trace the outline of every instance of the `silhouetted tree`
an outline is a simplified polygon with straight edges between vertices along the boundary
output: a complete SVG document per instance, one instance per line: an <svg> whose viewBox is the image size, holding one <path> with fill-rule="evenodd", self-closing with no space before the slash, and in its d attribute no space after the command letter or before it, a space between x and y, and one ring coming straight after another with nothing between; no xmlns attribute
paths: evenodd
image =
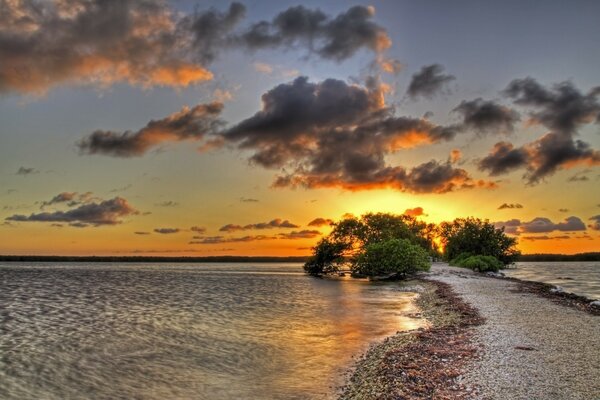
<svg viewBox="0 0 600 400"><path fill-rule="evenodd" d="M441 241L444 247L444 256L449 261L454 259L464 253L471 255L491 256L496 258L506 265L516 261L520 253L516 248L516 239L509 237L504 233L504 229L495 228L489 221L470 217L468 218L458 218L451 222L444 222L440 224L439 232Z"/></svg>
<svg viewBox="0 0 600 400"><path fill-rule="evenodd" d="M432 226L416 220L414 217L384 213L368 213L359 218L353 217L348 217L334 224L332 232L314 247L313 254L304 266L305 272L316 275L338 272L341 266L347 266L354 274L369 275L396 273L409 273L413 270L406 264L415 260L418 269L424 269L421 254L426 258L429 267L428 252L434 251L435 247L432 234L433 230ZM375 268L372 260L378 260L387 267ZM409 253L413 259L399 257L402 251ZM419 253L418 262L414 256Z"/></svg>

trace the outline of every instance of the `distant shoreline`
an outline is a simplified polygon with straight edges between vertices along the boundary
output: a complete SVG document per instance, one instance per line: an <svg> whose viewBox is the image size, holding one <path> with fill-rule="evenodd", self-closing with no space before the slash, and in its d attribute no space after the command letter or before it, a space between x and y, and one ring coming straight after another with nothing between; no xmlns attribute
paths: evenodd
<svg viewBox="0 0 600 400"><path fill-rule="evenodd" d="M304 256L290 256L286 257L266 256L217 256L195 257L169 257L147 256L71 256L17 255L0 255L0 262L96 262L145 263L183 262L188 263L195 263L212 262L219 263L236 262L240 263L251 262L271 263L294 262L304 262L309 258Z"/></svg>
<svg viewBox="0 0 600 400"><path fill-rule="evenodd" d="M0 262L117 262L128 263L143 262L150 263L173 262L199 263L204 262L240 262L238 263L251 262L277 263L286 262L306 262L309 257L305 256L233 256L229 255L223 256L180 257L158 256L67 256L45 255L0 255ZM569 255L565 254L524 254L519 257L518 262L539 262L556 261L567 262L590 261L600 261L600 252L588 252Z"/></svg>

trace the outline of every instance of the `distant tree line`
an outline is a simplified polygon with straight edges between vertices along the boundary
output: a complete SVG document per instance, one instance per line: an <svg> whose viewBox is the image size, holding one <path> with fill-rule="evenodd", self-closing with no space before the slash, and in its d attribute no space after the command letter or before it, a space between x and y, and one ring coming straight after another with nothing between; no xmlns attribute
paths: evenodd
<svg viewBox="0 0 600 400"><path fill-rule="evenodd" d="M580 253L568 255L566 254L553 254L547 253L527 254L523 254L519 256L518 261L528 262L529 261L545 262L556 261L568 262L583 261L600 261L600 252L588 252L584 253Z"/></svg>
<svg viewBox="0 0 600 400"><path fill-rule="evenodd" d="M173 257L151 256L56 256L34 255L0 255L0 261L5 262L104 262L111 263L115 262L124 263L162 263L166 262L179 263L192 263L215 262L223 263L230 262L237 262L241 263L248 262L280 263L285 262L304 262L309 258L304 256L275 257L269 256L218 256L196 257Z"/></svg>

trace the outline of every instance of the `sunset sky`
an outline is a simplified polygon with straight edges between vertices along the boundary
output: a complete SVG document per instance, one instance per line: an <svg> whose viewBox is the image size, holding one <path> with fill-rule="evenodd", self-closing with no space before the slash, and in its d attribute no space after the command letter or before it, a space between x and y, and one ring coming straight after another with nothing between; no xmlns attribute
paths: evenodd
<svg viewBox="0 0 600 400"><path fill-rule="evenodd" d="M574 253L600 250L600 1L375 1L367 3L328 1L195 2L68 0L44 1L0 0L0 254L110 255L305 255L329 228L328 221L369 212L411 213L430 223L470 216L488 219L517 237L522 252Z"/></svg>

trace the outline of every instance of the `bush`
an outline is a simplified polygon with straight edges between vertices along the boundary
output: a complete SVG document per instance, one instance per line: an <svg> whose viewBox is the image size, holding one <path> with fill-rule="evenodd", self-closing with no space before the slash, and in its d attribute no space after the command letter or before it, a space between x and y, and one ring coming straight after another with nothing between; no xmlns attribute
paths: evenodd
<svg viewBox="0 0 600 400"><path fill-rule="evenodd" d="M385 241L372 243L366 246L364 252L357 256L353 272L360 275L371 276L378 276L392 274L397 274L401 275L412 274L418 271L428 271L430 267L430 262L428 252L420 246L412 244L408 239L390 239Z"/></svg>
<svg viewBox="0 0 600 400"><path fill-rule="evenodd" d="M485 256L479 255L473 256L467 253L463 253L451 261L450 264L456 266L470 269L476 271L482 272L486 272L491 271L496 272L504 268L504 264L500 261L494 257L490 256Z"/></svg>

